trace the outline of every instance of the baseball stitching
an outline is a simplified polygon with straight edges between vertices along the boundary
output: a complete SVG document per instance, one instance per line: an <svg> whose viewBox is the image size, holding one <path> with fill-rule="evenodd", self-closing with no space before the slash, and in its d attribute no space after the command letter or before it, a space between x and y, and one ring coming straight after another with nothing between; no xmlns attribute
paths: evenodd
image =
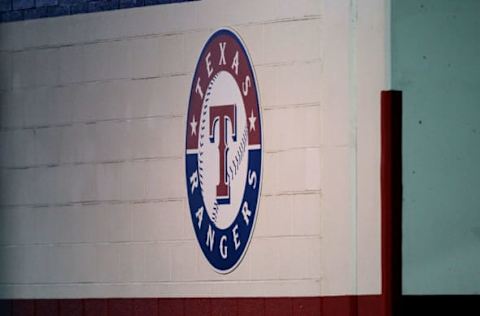
<svg viewBox="0 0 480 316"><path fill-rule="evenodd" d="M202 110L202 119L200 123L198 160L199 164L199 179L202 195L204 194L203 183L203 172L204 174L203 161L204 148L206 140L206 120L208 107L208 103L212 88L218 77L218 72L210 82L205 95ZM230 183L234 180L242 162L247 148L248 134L248 124L246 124L237 150L231 159L227 160L227 172L230 182ZM215 199L212 211L212 221L216 223L218 216L219 207L217 202Z"/></svg>

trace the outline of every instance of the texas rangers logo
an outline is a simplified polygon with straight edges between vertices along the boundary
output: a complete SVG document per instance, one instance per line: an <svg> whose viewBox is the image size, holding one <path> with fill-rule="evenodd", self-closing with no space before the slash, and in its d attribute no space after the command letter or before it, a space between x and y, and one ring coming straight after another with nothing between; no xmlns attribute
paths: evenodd
<svg viewBox="0 0 480 316"><path fill-rule="evenodd" d="M221 29L213 34L208 40L201 53L197 64L191 88L187 118L186 145L186 180L191 217L198 241L205 256L218 273L227 273L233 270L240 262L248 246L254 227L258 205L261 181L262 146L260 110L254 71L245 47L240 38L232 30Z"/></svg>

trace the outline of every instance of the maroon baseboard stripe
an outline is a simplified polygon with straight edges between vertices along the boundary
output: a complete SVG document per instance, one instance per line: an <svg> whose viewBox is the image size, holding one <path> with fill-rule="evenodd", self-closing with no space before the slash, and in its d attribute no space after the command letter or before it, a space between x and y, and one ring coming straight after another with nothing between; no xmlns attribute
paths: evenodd
<svg viewBox="0 0 480 316"><path fill-rule="evenodd" d="M378 295L370 296L307 297L255 298L179 298L93 299L13 300L0 301L0 315L11 316L121 316L228 316L315 316L375 316L382 315L382 296Z"/></svg>
<svg viewBox="0 0 480 316"><path fill-rule="evenodd" d="M284 316L319 316L374 316L383 315L384 310L383 297L379 295L365 296L311 297L283 298L212 298L208 299L192 298L167 298L113 299L69 299L47 300L0 300L0 315L5 316L88 316L111 316L115 315L142 316L208 316L212 315L237 316ZM426 295L424 296L402 296L402 315L396 309L394 314L408 316L423 315L477 315L473 312L478 308L479 295Z"/></svg>

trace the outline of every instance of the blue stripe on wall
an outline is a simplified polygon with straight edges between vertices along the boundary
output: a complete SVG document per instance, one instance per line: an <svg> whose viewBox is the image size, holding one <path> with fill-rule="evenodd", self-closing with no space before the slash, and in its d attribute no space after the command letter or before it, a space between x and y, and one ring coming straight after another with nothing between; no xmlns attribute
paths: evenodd
<svg viewBox="0 0 480 316"><path fill-rule="evenodd" d="M0 0L0 23L51 17L103 11L163 4L183 2L197 1L199 0Z"/></svg>

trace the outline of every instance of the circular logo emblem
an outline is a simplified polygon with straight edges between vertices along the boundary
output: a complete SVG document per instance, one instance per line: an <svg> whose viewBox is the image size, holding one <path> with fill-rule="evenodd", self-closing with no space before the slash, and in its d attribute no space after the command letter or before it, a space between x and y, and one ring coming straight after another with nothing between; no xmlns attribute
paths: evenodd
<svg viewBox="0 0 480 316"><path fill-rule="evenodd" d="M195 233L204 255L217 272L227 273L233 270L240 262L250 241L256 217L261 181L262 146L260 110L254 71L245 47L239 37L230 30L223 29L216 32L209 38L200 55L196 68L191 88L187 118L186 141L186 180L191 216Z"/></svg>

